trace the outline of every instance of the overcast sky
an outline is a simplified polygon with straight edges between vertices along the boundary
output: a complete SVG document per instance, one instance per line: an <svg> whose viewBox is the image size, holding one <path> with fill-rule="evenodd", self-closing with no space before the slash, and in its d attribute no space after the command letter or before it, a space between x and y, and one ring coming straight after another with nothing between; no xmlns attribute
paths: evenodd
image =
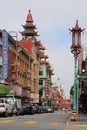
<svg viewBox="0 0 87 130"><path fill-rule="evenodd" d="M49 57L49 61L51 64L52 68L53 68L55 73L52 79L53 79L53 83L56 84L61 85L65 92L65 93L69 92L70 88L73 84L74 66L74 61L73 54L71 54L71 50L70 49L72 36L69 32L69 28L71 28L75 26L75 23L77 19L79 21L79 25L82 29L85 28L84 36L82 33L82 43L87 44L87 13L86 15L87 9L87 0L0 0L0 29L5 29L8 31L17 31L18 33L18 37L20 40L20 36L19 31L22 31L23 29L21 25L25 24L25 21L29 10L30 8L33 17L34 23L38 29L36 30L40 36L36 39L40 40L45 47L46 49L46 53ZM59 76L60 80L56 81Z"/></svg>

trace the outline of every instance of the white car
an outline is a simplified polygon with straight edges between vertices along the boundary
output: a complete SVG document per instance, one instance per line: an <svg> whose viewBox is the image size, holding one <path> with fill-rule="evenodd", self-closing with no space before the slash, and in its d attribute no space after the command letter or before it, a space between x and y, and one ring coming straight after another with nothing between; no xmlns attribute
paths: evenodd
<svg viewBox="0 0 87 130"><path fill-rule="evenodd" d="M47 110L48 114L49 112L53 113L54 112L53 107L49 106L47 106Z"/></svg>
<svg viewBox="0 0 87 130"><path fill-rule="evenodd" d="M16 114L18 116L20 112L19 109L17 101L12 98L6 97L4 98L0 98L0 114L3 114L6 118L8 115L8 114L12 116L14 114Z"/></svg>
<svg viewBox="0 0 87 130"><path fill-rule="evenodd" d="M2 114L6 117L9 115L7 114L12 114L12 110L13 106L11 105L10 104L6 98L0 98L0 114Z"/></svg>

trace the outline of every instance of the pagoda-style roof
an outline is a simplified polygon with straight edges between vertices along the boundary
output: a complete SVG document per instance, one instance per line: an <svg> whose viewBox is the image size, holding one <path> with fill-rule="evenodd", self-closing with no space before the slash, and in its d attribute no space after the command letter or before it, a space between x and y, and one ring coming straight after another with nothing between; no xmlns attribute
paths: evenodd
<svg viewBox="0 0 87 130"><path fill-rule="evenodd" d="M24 39L19 41L19 45L23 47L29 55L30 53L31 55L31 48L32 42L32 38L28 38L27 40Z"/></svg>
<svg viewBox="0 0 87 130"><path fill-rule="evenodd" d="M43 64L43 63L46 64L47 62L44 58L43 60L39 60L39 62Z"/></svg>
<svg viewBox="0 0 87 130"><path fill-rule="evenodd" d="M48 72L52 75L54 75L53 70L49 62L46 63L47 71L50 71Z"/></svg>
<svg viewBox="0 0 87 130"><path fill-rule="evenodd" d="M81 32L85 30L80 28L82 27L79 27L78 22L78 20L76 20L76 24L75 27L71 28L73 29L69 29L71 32L76 31L80 31Z"/></svg>
<svg viewBox="0 0 87 130"><path fill-rule="evenodd" d="M49 58L47 54L46 56L45 53L41 58L40 56L40 61L43 60L45 60Z"/></svg>
<svg viewBox="0 0 87 130"><path fill-rule="evenodd" d="M48 55L44 55L44 58L45 60L49 58Z"/></svg>
<svg viewBox="0 0 87 130"><path fill-rule="evenodd" d="M24 24L26 25L22 25L24 28L31 27L35 29L37 29L35 24L34 26L32 23L27 24L29 23Z"/></svg>
<svg viewBox="0 0 87 130"><path fill-rule="evenodd" d="M43 50L45 50L45 48L40 42L40 46L39 44L38 49Z"/></svg>
<svg viewBox="0 0 87 130"><path fill-rule="evenodd" d="M34 40L36 45L39 46L40 45L40 41L39 41L36 39Z"/></svg>
<svg viewBox="0 0 87 130"><path fill-rule="evenodd" d="M45 53L41 58L40 56L40 61L45 60L49 58L47 54L46 56Z"/></svg>
<svg viewBox="0 0 87 130"><path fill-rule="evenodd" d="M37 26L33 24L33 20L32 15L30 11L30 9L26 19L26 24L21 26L24 28L24 31L20 32L22 36L32 36L32 37L35 36L40 36L37 34L39 33L34 30L38 28L35 27ZM26 38L27 38L28 37L26 37Z"/></svg>
<svg viewBox="0 0 87 130"><path fill-rule="evenodd" d="M26 19L26 22L33 22L33 19L30 9Z"/></svg>
<svg viewBox="0 0 87 130"><path fill-rule="evenodd" d="M43 52L39 50L37 50L37 56L38 54L39 58L43 58L44 56L44 52Z"/></svg>
<svg viewBox="0 0 87 130"><path fill-rule="evenodd" d="M47 55L43 55L39 58L42 59L42 58L47 59L45 58L46 56Z"/></svg>
<svg viewBox="0 0 87 130"><path fill-rule="evenodd" d="M53 75L54 75L53 69L50 69L50 74Z"/></svg>
<svg viewBox="0 0 87 130"><path fill-rule="evenodd" d="M30 35L39 36L36 34L38 33L33 30L25 30L19 33L23 34L21 35L25 35L30 36L28 35L32 36Z"/></svg>

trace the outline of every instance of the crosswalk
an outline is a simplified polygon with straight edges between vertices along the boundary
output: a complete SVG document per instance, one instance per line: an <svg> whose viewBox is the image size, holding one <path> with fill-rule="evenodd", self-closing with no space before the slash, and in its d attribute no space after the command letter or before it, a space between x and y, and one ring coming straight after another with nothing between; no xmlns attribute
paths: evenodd
<svg viewBox="0 0 87 130"><path fill-rule="evenodd" d="M78 123L80 124L70 124L65 126L64 130L87 130L87 124L82 124ZM26 120L21 122L20 123L20 124L31 125L39 123L39 121L35 120ZM4 125L5 124L16 122L16 120L12 119L2 119L1 121L0 119L0 124ZM49 123L51 124L49 125L53 126L57 126L56 127L62 124L58 123L60 122L54 121Z"/></svg>
<svg viewBox="0 0 87 130"><path fill-rule="evenodd" d="M21 124L27 124L31 125L39 123L37 120L25 120L27 121L22 121ZM2 119L4 120L0 120L0 124L6 124L16 122L16 120L10 119ZM60 124L56 121L49 123L53 126L58 126Z"/></svg>
<svg viewBox="0 0 87 130"><path fill-rule="evenodd" d="M74 125L69 125L65 126L65 129L63 130L87 130L87 124L72 124Z"/></svg>
<svg viewBox="0 0 87 130"><path fill-rule="evenodd" d="M0 124L5 124L10 123L16 121L14 120L0 120Z"/></svg>
<svg viewBox="0 0 87 130"><path fill-rule="evenodd" d="M39 122L35 120L30 120L22 123L25 124L37 124Z"/></svg>

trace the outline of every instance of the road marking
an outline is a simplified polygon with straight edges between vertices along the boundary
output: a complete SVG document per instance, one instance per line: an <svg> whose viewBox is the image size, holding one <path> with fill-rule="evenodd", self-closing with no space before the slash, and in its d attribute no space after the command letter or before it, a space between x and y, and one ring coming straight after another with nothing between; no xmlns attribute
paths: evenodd
<svg viewBox="0 0 87 130"><path fill-rule="evenodd" d="M10 123L16 121L14 120L2 120L1 119L0 124Z"/></svg>
<svg viewBox="0 0 87 130"><path fill-rule="evenodd" d="M54 121L56 122L52 122L52 126L57 126L58 124L58 122Z"/></svg>
<svg viewBox="0 0 87 130"><path fill-rule="evenodd" d="M78 130L87 130L87 125L85 124L77 124L73 125L65 126L65 129L63 130L75 130L73 129Z"/></svg>
<svg viewBox="0 0 87 130"><path fill-rule="evenodd" d="M87 124L78 124L75 126L86 127L87 127Z"/></svg>
<svg viewBox="0 0 87 130"><path fill-rule="evenodd" d="M39 122L35 120L29 120L31 121L23 122L23 124L35 124Z"/></svg>

